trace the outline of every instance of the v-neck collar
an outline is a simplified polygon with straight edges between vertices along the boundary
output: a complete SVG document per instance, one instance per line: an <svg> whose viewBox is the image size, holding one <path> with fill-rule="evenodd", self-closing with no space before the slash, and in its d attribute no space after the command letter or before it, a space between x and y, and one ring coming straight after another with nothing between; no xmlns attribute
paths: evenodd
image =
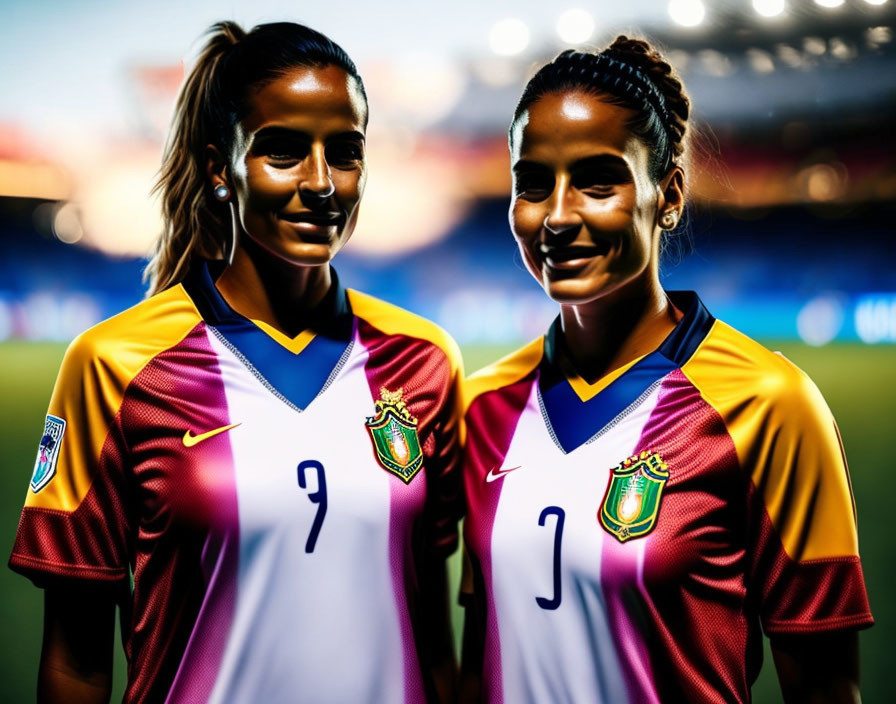
<svg viewBox="0 0 896 704"><path fill-rule="evenodd" d="M214 282L223 267L222 263L203 261L196 266L183 284L207 325L264 384L271 391L298 410L302 410L327 386L341 367L350 350L354 327L354 319L345 290L341 285L335 270L331 269L332 285L318 307L318 323L314 329L308 329L291 338L262 321L253 321L236 312L223 298Z"/></svg>
<svg viewBox="0 0 896 704"><path fill-rule="evenodd" d="M709 331L715 320L694 292L683 291L667 293L675 306L684 312L682 319L656 350L612 372L592 385L579 378L569 378L564 374L559 361L559 346L562 333L559 317L554 321L544 339L544 354L539 370L539 392L543 410L553 435L563 451L569 453L586 442L650 389L658 381L675 369L681 367L694 353Z"/></svg>
<svg viewBox="0 0 896 704"><path fill-rule="evenodd" d="M201 261L185 280L184 285L205 321L215 326L249 322L257 326L279 344L289 343L309 335L323 334L333 337L341 337L350 336L353 317L345 290L342 286L336 270L330 267L331 286L317 307L319 324L315 330L306 329L293 338L277 330L266 323L249 319L234 310L225 300L214 284L224 269L223 261Z"/></svg>

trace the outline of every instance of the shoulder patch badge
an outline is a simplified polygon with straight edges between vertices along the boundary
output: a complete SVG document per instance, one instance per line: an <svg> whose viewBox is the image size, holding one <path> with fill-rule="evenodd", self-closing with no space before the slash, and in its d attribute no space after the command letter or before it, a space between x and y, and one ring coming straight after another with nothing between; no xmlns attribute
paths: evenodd
<svg viewBox="0 0 896 704"><path fill-rule="evenodd" d="M371 438L377 461L383 468L401 478L406 484L410 482L423 464L423 454L420 445L417 430L418 419L411 415L402 399L403 391L402 387L392 392L383 387L380 389L381 399L374 402L376 414L366 420L366 426Z"/></svg>
<svg viewBox="0 0 896 704"><path fill-rule="evenodd" d="M621 542L646 535L654 528L657 519L663 488L669 477L669 469L658 453L644 451L627 459L611 470L610 480L598 516L603 527Z"/></svg>
<svg viewBox="0 0 896 704"><path fill-rule="evenodd" d="M41 439L33 472L30 482L30 486L33 492L37 493L48 484L55 474L59 452L66 427L66 420L48 414L46 419L44 431Z"/></svg>

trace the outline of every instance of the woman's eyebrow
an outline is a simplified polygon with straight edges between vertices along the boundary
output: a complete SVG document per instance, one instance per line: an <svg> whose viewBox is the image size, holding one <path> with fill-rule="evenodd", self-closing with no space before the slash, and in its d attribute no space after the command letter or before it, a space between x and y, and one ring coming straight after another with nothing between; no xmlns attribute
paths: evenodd
<svg viewBox="0 0 896 704"><path fill-rule="evenodd" d="M279 125L272 125L261 128L253 134L253 142L260 139L273 138L312 139L311 135L306 131ZM365 138L364 134L356 130L348 130L328 135L327 134L326 141L337 140L351 140L361 142L365 142Z"/></svg>
<svg viewBox="0 0 896 704"><path fill-rule="evenodd" d="M525 159L520 159L512 165L512 171L527 170L549 170L549 166L536 161Z"/></svg>
<svg viewBox="0 0 896 704"><path fill-rule="evenodd" d="M602 154L585 157L576 161L572 164L571 169L584 169L606 167L623 168L627 171L630 171L628 163L621 156L613 154Z"/></svg>
<svg viewBox="0 0 896 704"><path fill-rule="evenodd" d="M630 171L628 163L620 156L613 154L601 154L584 157L572 163L569 169L573 170L608 167L615 168L623 168L627 171ZM511 166L513 171L539 169L549 169L549 166L540 162L529 159L521 158Z"/></svg>
<svg viewBox="0 0 896 704"><path fill-rule="evenodd" d="M304 131L282 126L273 125L264 127L255 132L253 136L254 140L271 137L310 138L310 135Z"/></svg>
<svg viewBox="0 0 896 704"><path fill-rule="evenodd" d="M355 130L347 130L347 131L336 133L328 136L326 141L332 141L336 140L343 141L354 141L362 143L362 144L366 142L365 134Z"/></svg>

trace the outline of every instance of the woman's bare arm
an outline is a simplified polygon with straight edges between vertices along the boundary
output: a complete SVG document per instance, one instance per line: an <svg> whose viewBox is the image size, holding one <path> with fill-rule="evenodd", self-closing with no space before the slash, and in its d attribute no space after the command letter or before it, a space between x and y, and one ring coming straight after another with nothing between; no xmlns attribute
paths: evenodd
<svg viewBox="0 0 896 704"><path fill-rule="evenodd" d="M69 583L50 586L45 589L45 612L43 642L38 676L37 701L41 704L64 702L68 704L108 703L111 694L115 607L114 591L104 585Z"/></svg>
<svg viewBox="0 0 896 704"><path fill-rule="evenodd" d="M771 648L784 700L788 704L858 704L861 700L859 689L858 633L854 631L832 633L778 636L771 639Z"/></svg>

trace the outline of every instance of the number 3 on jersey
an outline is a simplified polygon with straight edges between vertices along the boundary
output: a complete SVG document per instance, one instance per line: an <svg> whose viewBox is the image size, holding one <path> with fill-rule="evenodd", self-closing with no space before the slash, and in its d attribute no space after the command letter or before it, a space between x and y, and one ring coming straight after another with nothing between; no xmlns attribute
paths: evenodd
<svg viewBox="0 0 896 704"><path fill-rule="evenodd" d="M324 467L318 460L304 460L297 466L297 476L298 484L301 489L307 490L306 470L315 469L317 489L308 493L308 497L311 502L319 505L307 539L305 549L305 553L313 553L327 509L327 494Z"/></svg>
<svg viewBox="0 0 896 704"><path fill-rule="evenodd" d="M555 506L548 506L541 512L538 522L539 526L545 526L547 517L552 515L556 516L556 522L554 532L553 555L553 596L549 598L538 596L535 601L541 608L547 610L555 610L560 606L562 595L562 589L560 569L562 535L565 518L565 513L562 508Z"/></svg>

